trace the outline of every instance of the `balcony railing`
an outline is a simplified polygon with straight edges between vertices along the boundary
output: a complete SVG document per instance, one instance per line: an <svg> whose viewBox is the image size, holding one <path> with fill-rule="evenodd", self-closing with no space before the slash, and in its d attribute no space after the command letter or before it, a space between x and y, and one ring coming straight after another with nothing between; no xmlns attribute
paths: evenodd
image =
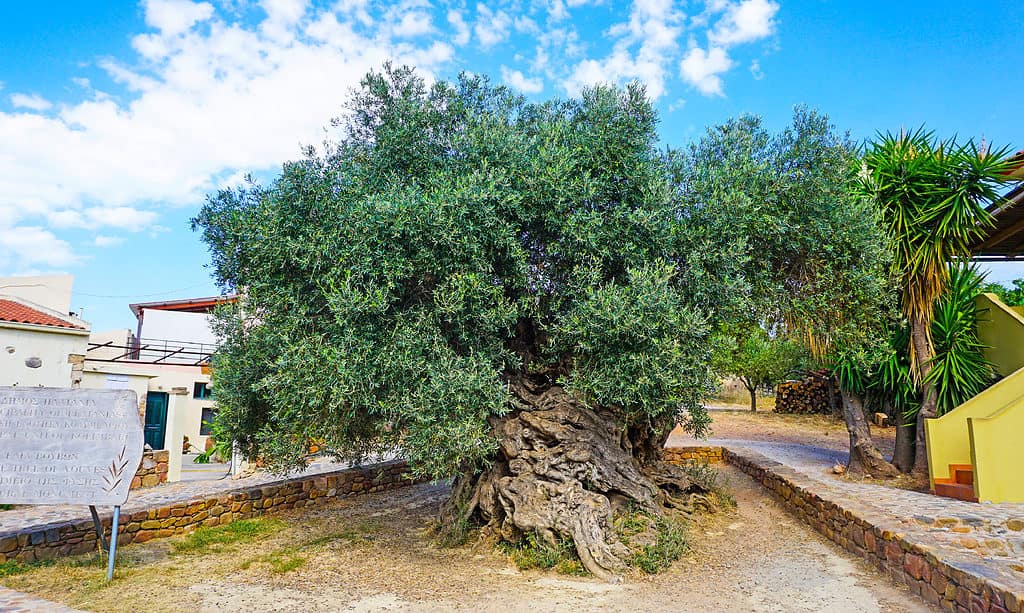
<svg viewBox="0 0 1024 613"><path fill-rule="evenodd" d="M131 362L155 364L197 365L208 365L216 346L211 344L161 339L133 338L126 344L119 344L114 341L99 343L89 343L86 358L92 361L103 362Z"/></svg>

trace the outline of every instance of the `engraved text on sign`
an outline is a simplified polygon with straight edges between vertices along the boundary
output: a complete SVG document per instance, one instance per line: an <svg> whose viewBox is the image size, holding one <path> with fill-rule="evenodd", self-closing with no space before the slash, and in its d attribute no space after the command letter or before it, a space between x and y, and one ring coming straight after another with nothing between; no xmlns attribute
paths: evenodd
<svg viewBox="0 0 1024 613"><path fill-rule="evenodd" d="M143 434L139 418L135 392L130 390L89 390L56 388L0 387L0 503L17 504L52 504L119 505L126 501L132 479L141 461L143 449Z"/></svg>

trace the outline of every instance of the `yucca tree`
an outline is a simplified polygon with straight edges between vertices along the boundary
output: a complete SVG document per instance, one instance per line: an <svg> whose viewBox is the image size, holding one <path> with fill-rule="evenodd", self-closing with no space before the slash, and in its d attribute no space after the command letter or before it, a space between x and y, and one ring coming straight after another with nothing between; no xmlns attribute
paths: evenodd
<svg viewBox="0 0 1024 613"><path fill-rule="evenodd" d="M935 306L931 330L935 354L926 381L935 386L937 403L936 412L941 415L952 410L985 389L993 381L993 367L984 356L984 346L980 341L977 334L978 315L975 300L981 291L984 277L975 266L959 262L950 265L947 290Z"/></svg>
<svg viewBox="0 0 1024 613"><path fill-rule="evenodd" d="M960 145L954 139L939 141L931 131L920 129L912 133L886 134L868 145L863 159L862 188L876 203L893 250L893 272L901 290L901 306L910 326L910 371L914 381L921 384L922 402L917 416L914 471L927 472L927 460L924 435L924 420L936 416L937 397L934 381L929 375L934 354L930 329L935 305L949 282L949 261L970 258L970 244L994 223L985 206L1000 197L998 188L1005 184L1009 163L1006 149L992 152L981 149L972 141Z"/></svg>

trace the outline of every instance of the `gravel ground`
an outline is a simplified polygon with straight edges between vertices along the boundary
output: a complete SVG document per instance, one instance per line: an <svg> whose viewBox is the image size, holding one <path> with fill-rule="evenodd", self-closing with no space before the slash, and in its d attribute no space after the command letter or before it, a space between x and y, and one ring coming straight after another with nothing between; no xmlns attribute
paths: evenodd
<svg viewBox="0 0 1024 613"><path fill-rule="evenodd" d="M838 549L788 515L745 475L729 467L720 468L739 503L736 510L705 517L691 527L692 553L659 576L632 575L619 585L537 571L519 572L502 556L487 548L438 549L424 532L448 490L445 486L425 485L338 502L313 511L283 515L287 526L264 539L204 555L174 556L167 541L124 548L131 561L109 587L94 579L97 569L63 564L4 579L10 587L94 611L211 611L520 611L534 613L553 611L748 611L913 612L929 610L920 599L891 584L884 576ZM295 570L275 572L268 560L302 558Z"/></svg>

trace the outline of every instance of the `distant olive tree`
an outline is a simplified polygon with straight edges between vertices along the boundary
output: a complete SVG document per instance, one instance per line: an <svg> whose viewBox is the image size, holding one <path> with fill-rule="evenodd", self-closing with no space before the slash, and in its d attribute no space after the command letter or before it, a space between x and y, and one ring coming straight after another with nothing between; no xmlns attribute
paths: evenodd
<svg viewBox="0 0 1024 613"><path fill-rule="evenodd" d="M688 148L672 152L673 183L693 207L709 207L732 221L721 225L717 237L725 246L742 245L744 279L748 284L750 300L729 316L729 322L758 322L800 342L821 366L873 364L887 343L889 326L895 319L893 287L889 277L890 254L874 203L860 195L857 173L861 167L857 144L836 130L825 115L798 106L791 125L777 134L768 133L758 117L744 116L708 130L705 137ZM886 474L896 472L873 444L864 413L864 387L855 379L840 377L840 390L850 442L850 470Z"/></svg>
<svg viewBox="0 0 1024 613"><path fill-rule="evenodd" d="M798 343L779 335L771 336L759 325L747 325L739 328L724 329L721 334L722 339L714 358L715 370L719 375L736 377L744 386L749 394L751 411L757 411L757 391L768 386L773 386L783 380L787 373L800 368L805 361L805 353Z"/></svg>

